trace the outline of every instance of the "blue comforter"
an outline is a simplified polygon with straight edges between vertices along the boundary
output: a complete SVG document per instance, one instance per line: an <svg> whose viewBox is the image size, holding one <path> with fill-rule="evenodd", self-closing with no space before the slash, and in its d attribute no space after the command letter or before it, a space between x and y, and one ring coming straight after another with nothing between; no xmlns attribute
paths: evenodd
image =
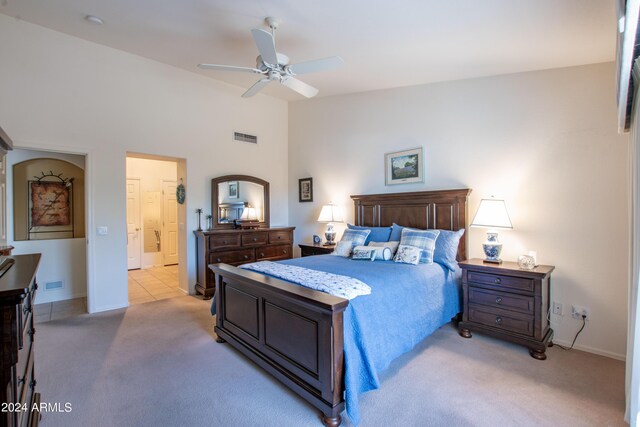
<svg viewBox="0 0 640 427"><path fill-rule="evenodd" d="M392 261L358 261L330 255L321 255L287 260L282 263L354 277L369 285L372 290L370 295L360 296L350 301L344 315L345 397L347 415L356 426L360 420L358 397L360 393L379 388L380 384L378 374L389 366L391 362L399 356L413 349L415 345L451 319L461 310L460 271L452 272L438 263L413 265L396 263Z"/></svg>

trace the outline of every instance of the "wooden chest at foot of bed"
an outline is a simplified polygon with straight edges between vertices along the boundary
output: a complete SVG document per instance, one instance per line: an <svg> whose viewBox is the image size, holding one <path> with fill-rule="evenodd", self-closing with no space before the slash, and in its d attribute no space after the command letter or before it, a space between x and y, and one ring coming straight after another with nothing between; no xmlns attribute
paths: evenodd
<svg viewBox="0 0 640 427"><path fill-rule="evenodd" d="M267 260L272 261L288 259L292 258L293 231L296 227L284 227L280 228L232 229L209 231L195 231L196 239L196 260L197 264L196 275L196 291L201 294L207 299L211 298L215 292L215 285L213 272L207 268L209 264L223 263L236 266L251 262Z"/></svg>

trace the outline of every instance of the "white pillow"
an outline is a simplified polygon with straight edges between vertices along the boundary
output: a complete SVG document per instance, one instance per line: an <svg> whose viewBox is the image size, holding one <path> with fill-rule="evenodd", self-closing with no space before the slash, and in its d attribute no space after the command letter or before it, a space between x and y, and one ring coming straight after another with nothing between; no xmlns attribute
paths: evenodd
<svg viewBox="0 0 640 427"><path fill-rule="evenodd" d="M419 264L422 252L422 249L414 246L403 245L399 245L398 250L394 258L395 262L411 264Z"/></svg>
<svg viewBox="0 0 640 427"><path fill-rule="evenodd" d="M376 249L371 247L363 246L356 246L353 251L352 259L357 260L368 260L373 261L376 257Z"/></svg>
<svg viewBox="0 0 640 427"><path fill-rule="evenodd" d="M375 251L375 260L391 260L393 256L392 252L390 247L387 246L369 245L367 246L360 246L355 248L354 251L359 248Z"/></svg>
<svg viewBox="0 0 640 427"><path fill-rule="evenodd" d="M399 241L379 242L373 242L373 241L368 243L368 246L381 247L386 247L390 249L391 253L392 258L395 254L398 248L400 242Z"/></svg>
<svg viewBox="0 0 640 427"><path fill-rule="evenodd" d="M348 257L350 256L352 251L353 245L351 241L339 241L331 254L331 255L344 257Z"/></svg>

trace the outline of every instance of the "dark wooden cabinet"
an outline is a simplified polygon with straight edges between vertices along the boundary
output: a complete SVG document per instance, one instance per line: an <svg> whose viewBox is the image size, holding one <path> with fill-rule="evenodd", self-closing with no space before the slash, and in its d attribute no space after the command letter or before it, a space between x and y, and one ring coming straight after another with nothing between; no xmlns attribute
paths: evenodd
<svg viewBox="0 0 640 427"><path fill-rule="evenodd" d="M328 254L332 253L334 251L336 244L330 245L326 245L310 243L303 243L298 245L301 250L301 256L303 257L308 256Z"/></svg>
<svg viewBox="0 0 640 427"><path fill-rule="evenodd" d="M284 227L282 228L230 229L207 231L196 231L197 268L196 273L196 291L208 299L214 295L215 285L213 272L208 268L209 264L225 263L236 266L246 263L265 260L272 261L292 258L293 231L296 227Z"/></svg>
<svg viewBox="0 0 640 427"><path fill-rule="evenodd" d="M40 418L40 412L32 411L34 404L38 405L40 401L40 394L35 392L36 384L36 378L34 364L34 341L35 331L32 312L37 286L35 275L40 259L40 254L18 255L8 258L14 262L0 278L0 309L2 317L1 332L2 341L0 347L1 370L0 375L2 386L0 390L0 398L2 403L7 405L0 412L0 426L22 427L27 426L37 426Z"/></svg>
<svg viewBox="0 0 640 427"><path fill-rule="evenodd" d="M507 262L498 265L485 263L480 259L472 259L458 263L462 270L463 302L464 308L463 319L459 324L459 334L466 338L471 338L471 331L481 332L516 343L527 346L532 357L542 360L546 359L545 351L553 336L553 331L550 327L547 316L550 304L550 276L555 267L551 266L541 265L532 270L521 270L517 263Z"/></svg>

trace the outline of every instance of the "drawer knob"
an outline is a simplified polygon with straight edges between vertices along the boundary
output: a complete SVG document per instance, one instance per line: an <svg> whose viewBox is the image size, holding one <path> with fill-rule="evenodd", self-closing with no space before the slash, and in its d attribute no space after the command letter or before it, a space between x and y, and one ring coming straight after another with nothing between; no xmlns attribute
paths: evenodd
<svg viewBox="0 0 640 427"><path fill-rule="evenodd" d="M265 256L264 253L260 253L260 257L264 257Z"/></svg>
<svg viewBox="0 0 640 427"><path fill-rule="evenodd" d="M34 290L37 290L38 288L38 284L36 283L34 283Z"/></svg>
<svg viewBox="0 0 640 427"><path fill-rule="evenodd" d="M278 236L278 239L281 239L282 237L283 236Z"/></svg>
<svg viewBox="0 0 640 427"><path fill-rule="evenodd" d="M25 307L23 311L26 316L27 314L32 312L32 308L30 305L29 307Z"/></svg>
<svg viewBox="0 0 640 427"><path fill-rule="evenodd" d="M283 252L282 250L283 254L287 254L287 250L283 250Z"/></svg>
<svg viewBox="0 0 640 427"><path fill-rule="evenodd" d="M254 236L253 241L256 242L257 240L256 236L255 238Z"/></svg>
<svg viewBox="0 0 640 427"><path fill-rule="evenodd" d="M496 317L495 321L497 325L501 325L502 321L502 318L500 316L496 316Z"/></svg>
<svg viewBox="0 0 640 427"><path fill-rule="evenodd" d="M501 282L501 278L495 278L494 282L497 284L500 284Z"/></svg>
<svg viewBox="0 0 640 427"><path fill-rule="evenodd" d="M221 259L219 258L217 258L217 262L221 262Z"/></svg>
<svg viewBox="0 0 640 427"><path fill-rule="evenodd" d="M222 243L224 244L227 244L227 241L225 240L224 239Z"/></svg>
<svg viewBox="0 0 640 427"><path fill-rule="evenodd" d="M23 385L21 384L25 383L25 377L18 377L17 384L18 382L18 386Z"/></svg>
<svg viewBox="0 0 640 427"><path fill-rule="evenodd" d="M34 388L36 387L37 383L37 382L35 379L30 382L29 387L33 389Z"/></svg>
<svg viewBox="0 0 640 427"><path fill-rule="evenodd" d="M496 300L495 300L497 304L501 304L503 300L502 301L502 297L496 297Z"/></svg>
<svg viewBox="0 0 640 427"><path fill-rule="evenodd" d="M244 255L244 258L245 260L249 258L248 255Z"/></svg>

